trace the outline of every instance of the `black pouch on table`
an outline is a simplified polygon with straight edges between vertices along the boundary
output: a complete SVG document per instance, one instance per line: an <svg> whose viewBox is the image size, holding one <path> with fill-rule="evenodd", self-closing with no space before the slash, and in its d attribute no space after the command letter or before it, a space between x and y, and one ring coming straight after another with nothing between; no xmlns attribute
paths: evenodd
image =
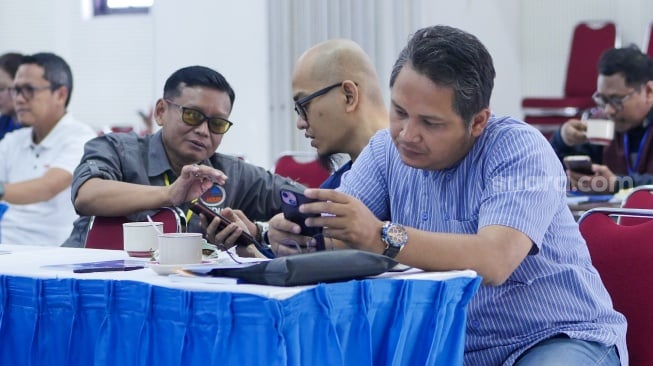
<svg viewBox="0 0 653 366"><path fill-rule="evenodd" d="M247 283L281 286L291 286L316 284L322 282L334 282L351 280L381 274L391 269L398 264L395 260L386 256L359 250L348 249L340 250L325 251L281 257L242 268L233 268L225 269L215 268L204 275L237 278Z"/></svg>

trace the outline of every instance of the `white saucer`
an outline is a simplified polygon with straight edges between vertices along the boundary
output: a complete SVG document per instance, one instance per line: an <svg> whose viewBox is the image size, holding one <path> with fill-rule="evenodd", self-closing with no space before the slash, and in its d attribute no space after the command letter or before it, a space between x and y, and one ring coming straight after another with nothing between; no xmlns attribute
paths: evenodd
<svg viewBox="0 0 653 366"><path fill-rule="evenodd" d="M163 275L165 276L176 273L179 269L183 268L187 268L195 266L201 266L212 263L214 263L210 261L202 261L202 263L192 264L174 264L164 265L157 262L147 262L147 266L153 270L153 271L159 275Z"/></svg>

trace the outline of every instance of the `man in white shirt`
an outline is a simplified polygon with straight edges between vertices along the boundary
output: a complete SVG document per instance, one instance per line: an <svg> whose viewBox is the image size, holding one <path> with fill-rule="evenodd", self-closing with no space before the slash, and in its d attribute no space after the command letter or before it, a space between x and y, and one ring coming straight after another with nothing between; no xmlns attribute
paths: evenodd
<svg viewBox="0 0 653 366"><path fill-rule="evenodd" d="M72 91L72 75L69 65L60 57L51 53L40 53L24 57L16 73L13 86L10 91L14 101L18 120L28 127L7 134L0 144L0 199L9 206L1 221L1 243L58 246L68 237L77 216L71 202L70 189L72 174L82 155L85 142L96 135L89 126L73 119L66 110Z"/></svg>

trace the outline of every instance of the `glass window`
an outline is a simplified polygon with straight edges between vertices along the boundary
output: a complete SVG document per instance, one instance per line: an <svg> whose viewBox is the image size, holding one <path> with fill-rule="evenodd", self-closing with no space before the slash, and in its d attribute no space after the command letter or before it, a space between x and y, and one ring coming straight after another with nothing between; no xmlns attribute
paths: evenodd
<svg viewBox="0 0 653 366"><path fill-rule="evenodd" d="M153 4L154 0L93 0L94 8L94 16L118 14L148 14L150 8Z"/></svg>

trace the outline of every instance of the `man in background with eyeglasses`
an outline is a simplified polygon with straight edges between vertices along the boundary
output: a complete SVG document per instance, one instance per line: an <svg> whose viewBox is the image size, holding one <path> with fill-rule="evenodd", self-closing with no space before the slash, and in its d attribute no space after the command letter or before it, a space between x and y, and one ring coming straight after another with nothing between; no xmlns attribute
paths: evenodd
<svg viewBox="0 0 653 366"><path fill-rule="evenodd" d="M74 171L83 153L84 143L96 135L89 126L74 119L67 111L73 85L72 73L68 64L60 57L51 53L39 53L22 58L9 91L14 100L16 116L19 122L27 127L12 132L0 141L0 198L10 206L1 221L2 243L59 246L67 237L77 216L70 200L70 189Z"/></svg>
<svg viewBox="0 0 653 366"><path fill-rule="evenodd" d="M215 70L201 66L190 66L178 70L169 77L164 86L163 97L155 103L154 118L161 129L155 133L142 137L134 133L110 133L87 142L82 161L75 171L72 189L72 198L76 209L82 216L76 222L72 234L63 246L84 246L91 216L126 216L133 221L144 221L159 208L167 206L179 207L186 216L189 232L206 232L207 241L230 247L244 230L238 223L231 224L221 231L217 230L219 219L214 220L203 230L199 216L189 210L189 203L197 198L214 210L225 208L221 213L233 222L238 221L234 208L252 220L266 220L281 211L280 186L292 182L237 158L216 152L225 134L233 124L229 119L236 94L225 78ZM249 232L257 237L261 232Z"/></svg>
<svg viewBox="0 0 653 366"><path fill-rule="evenodd" d="M628 47L609 50L602 55L598 63L599 75L597 81L597 90L593 97L598 107L614 124L616 133L611 143L605 147L588 143L586 134L587 122L575 119L569 120L552 136L551 144L560 158L571 155L588 155L592 158L594 175L586 175L572 171L567 171L571 187L584 192L605 193L614 193L620 189L647 184L653 184L653 135L651 131L653 123L653 60L633 45Z"/></svg>

